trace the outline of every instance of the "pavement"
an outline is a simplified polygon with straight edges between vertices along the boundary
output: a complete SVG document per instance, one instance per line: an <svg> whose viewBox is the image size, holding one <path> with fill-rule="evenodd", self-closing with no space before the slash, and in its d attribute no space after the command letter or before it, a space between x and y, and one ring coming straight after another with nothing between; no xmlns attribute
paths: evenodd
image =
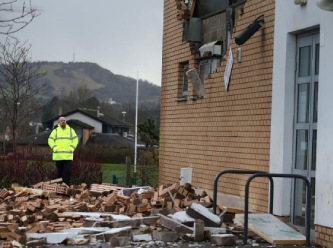
<svg viewBox="0 0 333 248"><path fill-rule="evenodd" d="M313 244L309 246L301 245L275 245L267 243L266 241L258 237L254 237L253 239L249 239L247 245L243 245L242 237L238 236L237 238L236 245L232 246L220 246L212 244L208 241L197 242L193 241L188 241L168 242L156 241L134 242L130 242L130 246L122 246L120 247L137 248L218 248L222 247L226 248L253 248L257 247L262 248L324 248L324 247ZM49 248L108 248L113 247L107 242L104 243L100 243L85 245L69 245L57 244L53 245L49 244L42 247Z"/></svg>

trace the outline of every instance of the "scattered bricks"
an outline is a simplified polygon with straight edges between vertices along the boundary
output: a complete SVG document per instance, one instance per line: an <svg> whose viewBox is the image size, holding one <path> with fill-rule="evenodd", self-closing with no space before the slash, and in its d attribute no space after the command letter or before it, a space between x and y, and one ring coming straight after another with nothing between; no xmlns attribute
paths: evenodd
<svg viewBox="0 0 333 248"><path fill-rule="evenodd" d="M21 217L21 221L24 226L26 227L30 224L36 221L36 217L33 215L25 215Z"/></svg>
<svg viewBox="0 0 333 248"><path fill-rule="evenodd" d="M199 202L198 199L194 199L193 201L193 199L185 198L183 201L183 203L184 207L188 207L189 206L193 203L198 203Z"/></svg>
<svg viewBox="0 0 333 248"><path fill-rule="evenodd" d="M24 196L20 197L16 197L15 201L18 202L26 202L30 199L29 198L28 196Z"/></svg>
<svg viewBox="0 0 333 248"><path fill-rule="evenodd" d="M57 186L56 188L56 192L60 194L67 194L68 187L64 186Z"/></svg>
<svg viewBox="0 0 333 248"><path fill-rule="evenodd" d="M36 207L32 206L34 205L28 204L26 208L28 209L26 210L28 210L32 213L34 213L36 211Z"/></svg>
<svg viewBox="0 0 333 248"><path fill-rule="evenodd" d="M12 238L18 242L22 244L25 244L26 242L26 236L23 236L14 232L15 231L12 231L8 233L8 236Z"/></svg>
<svg viewBox="0 0 333 248"><path fill-rule="evenodd" d="M172 220L172 219L167 217L163 215L160 215L160 218L158 222L160 225L177 232L186 234L188 233L193 234L193 229L176 221Z"/></svg>
<svg viewBox="0 0 333 248"><path fill-rule="evenodd" d="M110 194L107 198L105 202L106 205L108 205L112 204L116 201L117 197L117 193L114 192Z"/></svg>
<svg viewBox="0 0 333 248"><path fill-rule="evenodd" d="M98 210L96 206L92 204L88 204L87 206L89 210L89 212L98 212Z"/></svg>
<svg viewBox="0 0 333 248"><path fill-rule="evenodd" d="M88 208L87 204L83 203L85 204L80 204L80 205L75 207L75 209L79 212L88 212Z"/></svg>
<svg viewBox="0 0 333 248"><path fill-rule="evenodd" d="M104 232L102 235L105 237L99 237L107 241L111 241L109 240L113 237L130 237L132 235L132 231L131 227L125 227L116 229L114 229L110 231ZM96 235L97 240L98 238L98 236L100 235Z"/></svg>
<svg viewBox="0 0 333 248"><path fill-rule="evenodd" d="M43 184L43 188L42 189L46 191L56 192L57 188L57 185Z"/></svg>
<svg viewBox="0 0 333 248"><path fill-rule="evenodd" d="M67 191L67 195L72 196L74 196L80 193L80 191L76 189L70 188L68 188Z"/></svg>
<svg viewBox="0 0 333 248"><path fill-rule="evenodd" d="M205 202L208 203L206 202L210 203L211 201L209 196L206 196L202 198L201 197L200 202Z"/></svg>
<svg viewBox="0 0 333 248"><path fill-rule="evenodd" d="M90 193L88 193L90 192L86 190L80 194L80 198L78 199L84 199L88 198Z"/></svg>
<svg viewBox="0 0 333 248"><path fill-rule="evenodd" d="M147 205L149 204L145 203L141 202L143 203L141 203L138 205L137 206L137 212L142 213L147 211L148 210Z"/></svg>
<svg viewBox="0 0 333 248"><path fill-rule="evenodd" d="M166 203L166 207L172 209L173 207L173 202L171 201L167 201Z"/></svg>
<svg viewBox="0 0 333 248"><path fill-rule="evenodd" d="M72 223L71 226L74 228L79 228L84 226L84 222L74 222L76 223Z"/></svg>
<svg viewBox="0 0 333 248"><path fill-rule="evenodd" d="M13 248L14 247L12 243L13 242L8 241L4 241L3 243L2 241L1 248Z"/></svg>
<svg viewBox="0 0 333 248"><path fill-rule="evenodd" d="M117 194L117 201L118 199L121 203L122 202L126 204L130 203L131 199L131 197L122 195L121 194Z"/></svg>
<svg viewBox="0 0 333 248"><path fill-rule="evenodd" d="M138 198L134 198L133 200L132 198L132 204L137 206L137 205L141 204L142 201Z"/></svg>
<svg viewBox="0 0 333 248"><path fill-rule="evenodd" d="M58 221L58 215L56 213L52 212L53 213L49 213L46 217L46 219L52 222L54 222Z"/></svg>
<svg viewBox="0 0 333 248"><path fill-rule="evenodd" d="M62 183L62 181L63 183L62 178L59 178L52 180L46 183L54 184L57 183Z"/></svg>
<svg viewBox="0 0 333 248"><path fill-rule="evenodd" d="M195 219L194 226L194 240L200 242L204 240L204 224L203 220L197 219L196 221Z"/></svg>
<svg viewBox="0 0 333 248"><path fill-rule="evenodd" d="M162 185L160 185L158 189L158 194L160 197L164 197L168 195L168 193L165 189L164 191L164 186Z"/></svg>
<svg viewBox="0 0 333 248"><path fill-rule="evenodd" d="M153 230L153 234L152 235L154 240L159 241L169 242L173 242L177 241L179 237L177 232L173 231L167 231Z"/></svg>
<svg viewBox="0 0 333 248"><path fill-rule="evenodd" d="M136 211L136 205L134 204L130 204L130 205L127 209L127 214L129 215L133 215Z"/></svg>
<svg viewBox="0 0 333 248"><path fill-rule="evenodd" d="M89 194L94 197L98 197L102 196L102 193L104 192L95 191L91 191L90 189Z"/></svg>
<svg viewBox="0 0 333 248"><path fill-rule="evenodd" d="M7 216L5 215L0 215L0 222L4 222L7 221Z"/></svg>
<svg viewBox="0 0 333 248"><path fill-rule="evenodd" d="M191 206L189 206L186 212L188 215L195 219L200 219L204 221L205 226L214 227L219 227L221 224L221 218L218 216L209 211L209 210L200 204L196 203L192 203Z"/></svg>
<svg viewBox="0 0 333 248"><path fill-rule="evenodd" d="M150 199L154 197L154 193L156 192L150 191L145 191L139 195L139 198L142 199Z"/></svg>
<svg viewBox="0 0 333 248"><path fill-rule="evenodd" d="M114 212L116 208L116 205L112 204L113 205L105 205L104 208L104 212Z"/></svg>
<svg viewBox="0 0 333 248"><path fill-rule="evenodd" d="M125 247L130 246L130 244L129 237L127 236L123 236L125 237L112 237L110 240L111 247Z"/></svg>
<svg viewBox="0 0 333 248"><path fill-rule="evenodd" d="M40 209L42 206L42 202L37 200L37 201L30 202L30 205L36 208L36 209Z"/></svg>
<svg viewBox="0 0 333 248"><path fill-rule="evenodd" d="M182 195L187 196L188 194L188 190L184 188L182 194Z"/></svg>
<svg viewBox="0 0 333 248"><path fill-rule="evenodd" d="M177 193L174 193L173 197L175 198L173 199L183 199L186 197L184 195L179 192L175 192Z"/></svg>
<svg viewBox="0 0 333 248"><path fill-rule="evenodd" d="M44 183L45 182L40 182L32 186L33 188L38 189L42 189L42 187Z"/></svg>
<svg viewBox="0 0 333 248"><path fill-rule="evenodd" d="M211 244L214 244L220 246L232 246L236 245L236 237L234 235L230 234L213 234L210 239Z"/></svg>
<svg viewBox="0 0 333 248"><path fill-rule="evenodd" d="M40 223L42 222L38 223L33 227L27 230L26 233L35 233L39 232L39 231L44 229L46 227L46 223Z"/></svg>
<svg viewBox="0 0 333 248"><path fill-rule="evenodd" d="M0 211L8 211L13 209L13 207L8 205L4 203L0 204Z"/></svg>
<svg viewBox="0 0 333 248"><path fill-rule="evenodd" d="M5 189L1 189L3 190L0 190L0 198L4 199L5 198L9 195L9 191Z"/></svg>

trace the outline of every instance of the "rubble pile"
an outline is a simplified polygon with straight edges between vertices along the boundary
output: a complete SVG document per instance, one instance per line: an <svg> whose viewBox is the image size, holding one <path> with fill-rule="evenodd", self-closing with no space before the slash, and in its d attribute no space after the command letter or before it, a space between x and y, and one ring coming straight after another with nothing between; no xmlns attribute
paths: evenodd
<svg viewBox="0 0 333 248"><path fill-rule="evenodd" d="M10 189L0 189L0 242L3 247L15 247L15 243L36 247L45 244L76 244L81 245L99 242L108 242L112 247L119 246L128 246L132 242L148 241L165 242L172 242L182 240L187 241L191 240L198 241L208 240L211 244L220 245L234 245L236 239L232 234L228 234L225 228L221 226L226 224L228 217L223 222L223 213L218 207L216 215L211 212L212 201L203 189L194 189L191 184L180 185L176 183L169 185L161 185L157 189L146 186L126 188L108 184L93 184L88 188L86 184L68 186L59 179L47 182L41 182L28 189L14 184Z"/></svg>

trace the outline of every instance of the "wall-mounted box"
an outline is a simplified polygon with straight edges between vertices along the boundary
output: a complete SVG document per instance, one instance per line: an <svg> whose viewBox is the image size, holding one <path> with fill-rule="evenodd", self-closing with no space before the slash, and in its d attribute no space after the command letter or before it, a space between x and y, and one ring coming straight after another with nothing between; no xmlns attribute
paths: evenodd
<svg viewBox="0 0 333 248"><path fill-rule="evenodd" d="M210 42L203 45L199 48L200 56L201 57L202 57L206 54L209 54L207 55L212 56L221 55L222 49L222 41L212 41L214 42Z"/></svg>

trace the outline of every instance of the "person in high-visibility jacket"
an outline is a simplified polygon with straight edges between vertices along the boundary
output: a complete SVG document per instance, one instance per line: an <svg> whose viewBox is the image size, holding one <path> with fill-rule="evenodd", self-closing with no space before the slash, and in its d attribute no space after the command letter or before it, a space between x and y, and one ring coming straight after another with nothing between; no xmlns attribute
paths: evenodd
<svg viewBox="0 0 333 248"><path fill-rule="evenodd" d="M65 117L60 117L58 121L58 127L54 128L50 135L48 139L48 144L53 152L52 158L56 163L58 178L62 178L63 182L70 186L70 178L72 163L74 155L74 152L78 144L78 138L74 129L67 125Z"/></svg>

